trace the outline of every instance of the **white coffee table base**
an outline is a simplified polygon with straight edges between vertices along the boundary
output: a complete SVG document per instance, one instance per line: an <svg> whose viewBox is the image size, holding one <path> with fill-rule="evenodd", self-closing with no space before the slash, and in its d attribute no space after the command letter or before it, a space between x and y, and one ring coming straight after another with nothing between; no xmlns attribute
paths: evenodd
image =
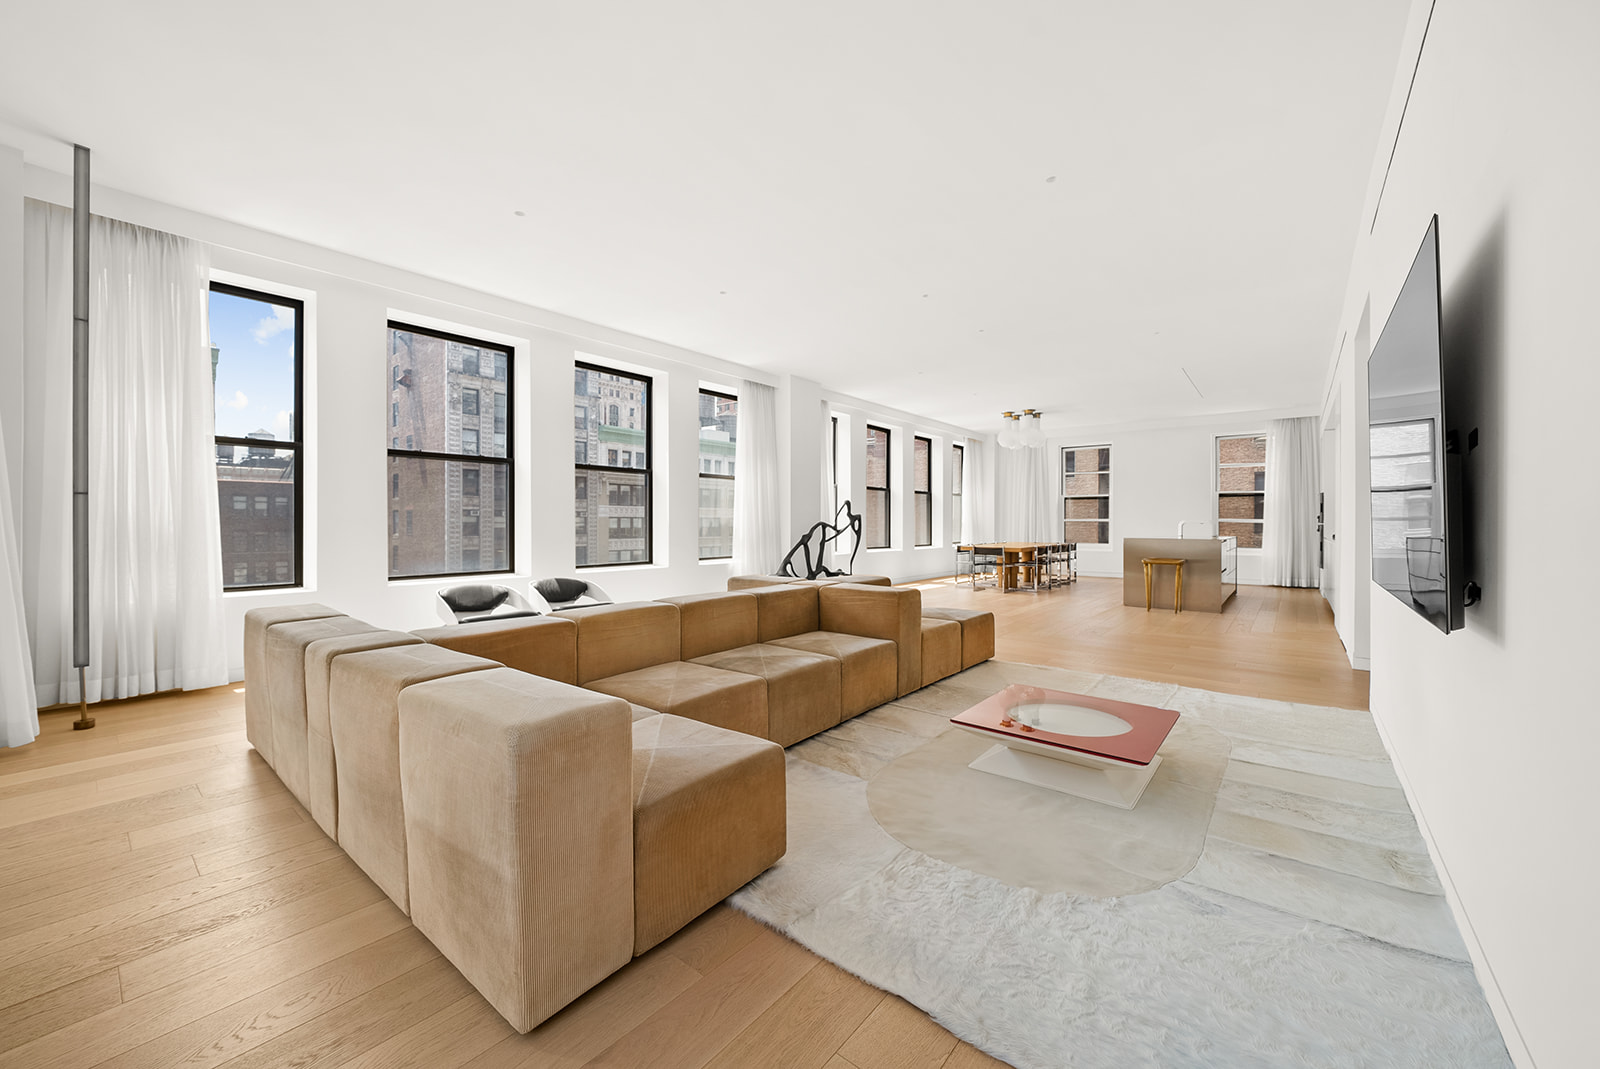
<svg viewBox="0 0 1600 1069"><path fill-rule="evenodd" d="M1135 807L1162 761L1159 753L1145 766L1029 742L1019 739L995 745L969 764L970 768L1125 809ZM974 732L993 739L993 734Z"/></svg>

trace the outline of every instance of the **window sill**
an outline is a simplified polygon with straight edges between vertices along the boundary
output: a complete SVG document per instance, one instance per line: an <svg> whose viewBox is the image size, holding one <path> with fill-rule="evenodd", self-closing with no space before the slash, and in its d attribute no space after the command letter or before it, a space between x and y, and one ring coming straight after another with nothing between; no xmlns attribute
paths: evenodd
<svg viewBox="0 0 1600 1069"><path fill-rule="evenodd" d="M296 587L277 587L258 589L229 591L224 590L222 595L224 599L242 599L260 597L273 597L285 595L302 595L315 592L317 588L309 586L298 586Z"/></svg>

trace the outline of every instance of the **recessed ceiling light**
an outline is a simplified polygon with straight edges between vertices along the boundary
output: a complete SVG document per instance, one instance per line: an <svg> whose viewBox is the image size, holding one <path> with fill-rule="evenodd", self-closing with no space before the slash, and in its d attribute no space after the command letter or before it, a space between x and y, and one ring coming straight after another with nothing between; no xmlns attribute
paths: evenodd
<svg viewBox="0 0 1600 1069"><path fill-rule="evenodd" d="M524 217L526 213L521 210L514 210L513 215L519 217Z"/></svg>
<svg viewBox="0 0 1600 1069"><path fill-rule="evenodd" d="M719 293L723 295L726 295L728 291L724 290L720 290Z"/></svg>
<svg viewBox="0 0 1600 1069"><path fill-rule="evenodd" d="M1054 183L1057 176L1051 175L1053 176L1048 176L1045 180L1046 183Z"/></svg>

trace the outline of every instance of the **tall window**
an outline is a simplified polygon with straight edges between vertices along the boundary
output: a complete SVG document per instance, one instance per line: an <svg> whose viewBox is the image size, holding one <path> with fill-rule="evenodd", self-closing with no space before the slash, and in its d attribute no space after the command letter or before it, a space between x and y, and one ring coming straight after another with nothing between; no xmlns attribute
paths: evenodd
<svg viewBox="0 0 1600 1069"><path fill-rule="evenodd" d="M512 459L508 444L511 349L476 339L391 322L387 325L391 413L398 413L397 434L392 431L388 459L392 507L408 514L406 526L390 523L390 578L410 578L510 571Z"/></svg>
<svg viewBox="0 0 1600 1069"><path fill-rule="evenodd" d="M733 554L734 470L737 436L737 397L702 389L699 394L699 560L730 558Z"/></svg>
<svg viewBox="0 0 1600 1069"><path fill-rule="evenodd" d="M1091 446L1087 447L1068 447L1063 450L1063 542L1081 544L1109 544L1110 484L1110 446Z"/></svg>
<svg viewBox="0 0 1600 1069"><path fill-rule="evenodd" d="M296 417L301 410L303 302L214 282L208 294L214 395L214 426L222 549L224 590L298 586L302 584L301 471L302 442Z"/></svg>
<svg viewBox="0 0 1600 1069"><path fill-rule="evenodd" d="M952 544L960 544L964 536L963 529L963 515L964 447L956 443L952 446L951 467L951 486Z"/></svg>
<svg viewBox="0 0 1600 1069"><path fill-rule="evenodd" d="M914 446L914 483L913 487L915 532L914 546L928 546L932 544L932 463L932 440L916 435L913 440Z"/></svg>
<svg viewBox="0 0 1600 1069"><path fill-rule="evenodd" d="M830 474L832 498L832 514L837 515L841 502L839 490L839 421L837 416L830 416Z"/></svg>
<svg viewBox="0 0 1600 1069"><path fill-rule="evenodd" d="M866 548L889 548L891 540L889 494L891 483L890 447L891 435L889 430L868 424L866 448L866 499L864 513Z"/></svg>
<svg viewBox="0 0 1600 1069"><path fill-rule="evenodd" d="M1218 438L1217 462L1217 514L1219 535L1236 537L1239 548L1261 548L1264 517L1266 438L1262 435Z"/></svg>
<svg viewBox="0 0 1600 1069"><path fill-rule="evenodd" d="M581 363L575 366L574 388L576 493L575 552L577 567L622 563L649 563L651 559L651 379Z"/></svg>

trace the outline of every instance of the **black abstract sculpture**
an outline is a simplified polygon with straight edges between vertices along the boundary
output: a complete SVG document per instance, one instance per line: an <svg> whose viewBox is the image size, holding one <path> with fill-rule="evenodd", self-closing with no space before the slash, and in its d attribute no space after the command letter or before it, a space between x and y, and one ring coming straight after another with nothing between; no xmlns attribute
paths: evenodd
<svg viewBox="0 0 1600 1069"><path fill-rule="evenodd" d="M803 578L814 579L824 576L834 577L852 574L854 557L860 546L863 527L862 516L851 511L851 503L847 499L840 507L832 524L822 521L816 522L785 556L777 572L781 576L802 577L795 569L795 556L802 553L806 571ZM829 543L837 543L848 529L852 537L852 550L847 568L842 571L828 568L823 562ZM845 517L843 525L839 522L841 517Z"/></svg>

